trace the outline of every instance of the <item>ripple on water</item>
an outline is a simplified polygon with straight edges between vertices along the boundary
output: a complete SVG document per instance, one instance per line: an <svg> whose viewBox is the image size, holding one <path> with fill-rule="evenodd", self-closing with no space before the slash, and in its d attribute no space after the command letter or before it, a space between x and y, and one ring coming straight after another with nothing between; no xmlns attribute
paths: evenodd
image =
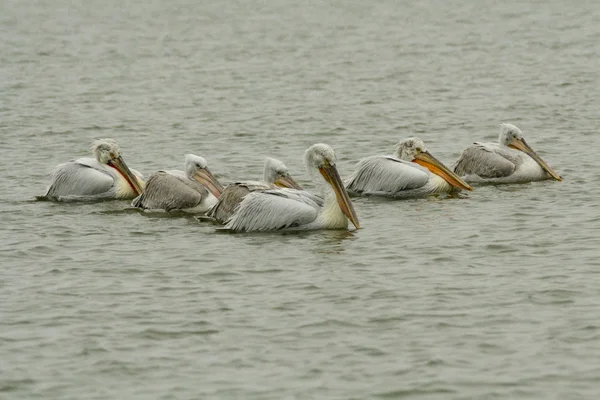
<svg viewBox="0 0 600 400"><path fill-rule="evenodd" d="M3 3L4 34L0 46L4 77L0 144L6 155L1 160L0 317L0 397L11 399L195 398L244 399L319 398L528 398L597 398L600 339L597 328L600 225L596 149L600 148L597 132L596 73L589 62L600 55L595 16L600 12L597 1L577 4L554 2L538 8L524 1L486 2L486 13L468 2L373 3L351 0L342 5L322 2L317 7L287 0L274 0L267 4L187 1L128 3L109 1L54 7L10 0ZM482 185L457 199L437 198L402 201L373 198L352 199L363 228L355 232L298 232L283 234L216 234L216 226L186 214L132 210L127 200L74 205L32 200L43 192L53 165L89 155L89 143L97 137L116 137L128 165L148 175L160 169L182 169L182 155L191 152L207 157L212 172L225 184L240 179L261 179L264 155L281 158L298 182L313 190L301 157L310 143L325 142L336 148L340 175L347 178L357 160L368 155L391 153L400 138L418 134L437 158L450 165L472 141L495 141L499 122L513 122L522 128L528 141L565 180L502 186Z"/></svg>

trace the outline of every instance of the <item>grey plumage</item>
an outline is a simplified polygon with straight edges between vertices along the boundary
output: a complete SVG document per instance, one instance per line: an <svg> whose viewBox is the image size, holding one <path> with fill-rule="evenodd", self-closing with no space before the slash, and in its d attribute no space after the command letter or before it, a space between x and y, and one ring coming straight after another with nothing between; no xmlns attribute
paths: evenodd
<svg viewBox="0 0 600 400"><path fill-rule="evenodd" d="M51 183L46 192L45 197L52 200L66 200L71 196L73 201L78 197L85 197L106 195L107 199L111 197L111 190L113 186L114 177L107 171L93 168L93 164L98 164L96 160L88 158L89 159L82 159L58 165L51 176ZM93 180L89 178L93 176Z"/></svg>
<svg viewBox="0 0 600 400"><path fill-rule="evenodd" d="M123 160L119 146L114 139L106 138L93 141L92 150L95 158L82 158L58 165L51 176L51 181L44 195L37 197L38 199L58 201L92 201L112 199L131 199L141 193L144 185L142 174L129 168Z"/></svg>
<svg viewBox="0 0 600 400"><path fill-rule="evenodd" d="M321 206L313 198L302 191L290 189L257 191L247 194L224 229L235 231L269 231L303 226L310 230L309 224L315 220Z"/></svg>
<svg viewBox="0 0 600 400"><path fill-rule="evenodd" d="M76 160L61 164L56 167L50 178L51 182L45 194L37 197L40 200L47 200L67 202L84 201L96 201L114 199L116 194L116 189L114 183L118 176L114 170L105 166L92 158L81 158ZM132 170L140 179L142 176L138 171Z"/></svg>
<svg viewBox="0 0 600 400"><path fill-rule="evenodd" d="M275 186L264 182L236 182L226 187L221 195L217 204L208 211L207 216L212 218L221 223L226 223L231 217L245 196L253 191L258 191L271 189L275 189Z"/></svg>
<svg viewBox="0 0 600 400"><path fill-rule="evenodd" d="M482 178L500 178L509 176L515 172L517 165L521 162L521 158L517 152L495 144L487 144L475 142L474 144L466 148L462 153L459 159L453 166L454 172L461 176L476 175Z"/></svg>
<svg viewBox="0 0 600 400"><path fill-rule="evenodd" d="M314 182L321 192L322 196L315 196L303 190L293 189L287 189L256 191L247 194L243 199L223 229L233 231L268 231L284 229L312 230L317 229L347 229L350 221L358 230L360 226L357 215L344 187L336 167L336 156L332 148L326 144L318 143L308 148L304 155L305 164Z"/></svg>
<svg viewBox="0 0 600 400"><path fill-rule="evenodd" d="M203 199L209 196L209 191L201 184L184 176L179 176L163 171L158 171L150 176L147 182L144 192L132 202L132 206L145 209L160 209L168 211L182 209L188 209L198 207Z"/></svg>
<svg viewBox="0 0 600 400"><path fill-rule="evenodd" d="M372 156L360 160L354 172L346 181L346 188L349 193L356 195L374 195L398 197L409 197L413 195L421 195L419 189L426 185L430 174L428 170L416 164L390 156Z"/></svg>
<svg viewBox="0 0 600 400"><path fill-rule="evenodd" d="M270 189L275 190L281 188L274 183L283 183L289 185L291 183L296 190L302 188L294 182L289 173L287 166L281 161L276 159L267 157L263 169L263 181L252 181L236 182L226 187L221 195L217 204L207 213L207 217L211 218L223 224L227 222L235 212L239 204L241 203L245 196L252 192L268 190ZM283 182L278 181L283 179Z"/></svg>
<svg viewBox="0 0 600 400"><path fill-rule="evenodd" d="M275 185L264 182L251 181L245 182L236 182L226 187L219 199L218 203L207 212L207 217L210 217L223 224L227 223L234 214L240 204L248 194L255 192L270 191L274 192L281 190L289 192L289 189L280 188ZM290 193L291 198L300 197L305 197L309 204L317 204L319 207L323 205L323 197L303 190L296 190Z"/></svg>
<svg viewBox="0 0 600 400"><path fill-rule="evenodd" d="M422 140L416 137L411 137L400 141L397 145L395 154L391 156L373 156L362 159L358 162L355 171L346 181L346 190L353 195L371 195L391 197L399 199L421 197L436 194L449 193L459 190L472 190L470 186L430 153Z"/></svg>
<svg viewBox="0 0 600 400"><path fill-rule="evenodd" d="M497 143L475 143L464 150L459 159L453 166L455 173L463 177L467 181L475 183L490 183L494 184L513 183L524 183L548 179L563 180L527 143L520 129L514 125L503 122L500 126L500 132Z"/></svg>
<svg viewBox="0 0 600 400"><path fill-rule="evenodd" d="M222 190L222 186L210 171L204 158L193 154L185 154L185 171L178 170L160 171L153 174L148 181L144 192L132 202L132 206L146 209L171 211L172 210L183 210L204 213L215 204Z"/></svg>

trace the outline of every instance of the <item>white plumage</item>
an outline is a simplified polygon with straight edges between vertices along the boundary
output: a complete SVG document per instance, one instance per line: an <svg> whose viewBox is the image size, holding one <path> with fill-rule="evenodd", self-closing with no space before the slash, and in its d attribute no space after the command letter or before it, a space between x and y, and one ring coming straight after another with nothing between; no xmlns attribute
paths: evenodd
<svg viewBox="0 0 600 400"><path fill-rule="evenodd" d="M234 214L227 223L224 229L235 231L268 231L284 229L299 229L303 230L324 229L347 229L349 220L359 229L358 219L347 193L344 188L336 168L336 159L334 151L328 146L324 144L317 144L310 147L305 154L305 163L316 184L321 188L324 200L323 205L304 192L292 189L270 190L258 192L253 192L245 196Z"/></svg>
<svg viewBox="0 0 600 400"><path fill-rule="evenodd" d="M310 224L314 222L317 218L320 207L316 202L310 200L310 197L299 194L294 189L282 189L278 190L269 190L258 192L252 192L246 195L236 211L225 227L235 231L265 231L301 227L305 229L311 229Z"/></svg>
<svg viewBox="0 0 600 400"><path fill-rule="evenodd" d="M385 196L397 198L410 198L442 193L449 193L455 190L464 189L470 190L470 187L428 152L423 141L418 138L409 138L398 143L395 155L391 156L370 156L359 161L354 172L346 181L346 188L352 195L366 195Z"/></svg>
<svg viewBox="0 0 600 400"><path fill-rule="evenodd" d="M549 179L563 180L549 166L525 141L519 128L511 124L501 124L501 128L498 143L482 143L476 142L464 150L453 166L455 172L469 182L476 183L524 183Z"/></svg>
<svg viewBox="0 0 600 400"><path fill-rule="evenodd" d="M51 176L51 181L44 195L37 198L58 201L93 201L115 199L123 200L135 198L142 191L144 184L142 174L135 170L129 169L123 160L117 142L112 139L102 139L94 142L91 149L96 158L82 158L58 165Z"/></svg>

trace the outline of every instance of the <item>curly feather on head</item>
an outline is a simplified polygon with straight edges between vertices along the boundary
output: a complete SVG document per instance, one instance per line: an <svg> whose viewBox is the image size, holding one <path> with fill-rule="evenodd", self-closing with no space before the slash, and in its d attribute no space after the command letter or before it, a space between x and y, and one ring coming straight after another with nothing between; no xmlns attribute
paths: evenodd
<svg viewBox="0 0 600 400"><path fill-rule="evenodd" d="M109 160L117 158L121 156L121 152L118 144L115 139L109 138L104 138L96 140L92 143L91 150L98 162L104 164L108 163Z"/></svg>

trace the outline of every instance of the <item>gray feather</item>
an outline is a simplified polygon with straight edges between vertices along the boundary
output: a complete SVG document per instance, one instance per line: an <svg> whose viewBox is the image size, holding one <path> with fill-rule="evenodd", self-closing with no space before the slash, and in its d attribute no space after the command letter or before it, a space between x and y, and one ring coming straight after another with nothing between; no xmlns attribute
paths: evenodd
<svg viewBox="0 0 600 400"><path fill-rule="evenodd" d="M201 203L202 199L208 196L208 191L204 186L197 182L187 178L183 178L163 171L158 171L150 176L147 182L143 193L132 201L132 206L145 209L161 209L166 211L193 208L197 206Z"/></svg>
<svg viewBox="0 0 600 400"><path fill-rule="evenodd" d="M412 163L388 156L373 156L362 159L358 163L355 171L347 181L346 186L347 190L353 194L370 194L394 196L400 192L419 188L425 185L429 178L429 172L425 169L416 164Z"/></svg>
<svg viewBox="0 0 600 400"><path fill-rule="evenodd" d="M61 164L57 166L51 177L51 182L44 196L43 197L50 200L65 201L79 201L108 199L114 196L114 177L99 164L96 160L89 158L84 158Z"/></svg>
<svg viewBox="0 0 600 400"><path fill-rule="evenodd" d="M505 150L497 144L486 144L477 142L464 150L459 159L453 166L455 173L462 177L470 175L476 175L482 178L500 178L509 176L514 173L517 166L518 159L514 157L511 153Z"/></svg>
<svg viewBox="0 0 600 400"><path fill-rule="evenodd" d="M228 222L224 229L236 231L268 231L295 227L308 224L316 219L319 209L319 205L308 197L300 193L293 193L302 191L294 191L292 189L257 191L247 194L239 206L236 212Z"/></svg>
<svg viewBox="0 0 600 400"><path fill-rule="evenodd" d="M304 190L299 190L287 188L279 188L281 189L271 190L265 191L265 192L273 195L282 197L299 202L305 204L309 205L315 208L319 208L323 206L324 201L323 197Z"/></svg>
<svg viewBox="0 0 600 400"><path fill-rule="evenodd" d="M211 217L221 223L224 223L229 220L245 196L252 191L246 186L239 183L229 185L225 188L219 197L219 202L207 213L207 217Z"/></svg>
<svg viewBox="0 0 600 400"><path fill-rule="evenodd" d="M213 218L217 221L224 224L230 219L245 196L251 192L258 191L262 191L270 189L276 189L275 185L259 181L245 181L243 182L235 182L225 188L219 197L218 203L207 212L207 216Z"/></svg>
<svg viewBox="0 0 600 400"><path fill-rule="evenodd" d="M208 217L212 217L217 221L224 224L231 219L234 214L245 197L250 193L255 192L259 192L267 190L277 192L287 193L290 197L303 202L307 201L311 204L315 204L320 208L323 204L324 200L321 196L305 191L301 191L293 189L279 188L274 185L256 181L249 181L245 182L236 182L226 187L219 198L218 202L207 214Z"/></svg>

